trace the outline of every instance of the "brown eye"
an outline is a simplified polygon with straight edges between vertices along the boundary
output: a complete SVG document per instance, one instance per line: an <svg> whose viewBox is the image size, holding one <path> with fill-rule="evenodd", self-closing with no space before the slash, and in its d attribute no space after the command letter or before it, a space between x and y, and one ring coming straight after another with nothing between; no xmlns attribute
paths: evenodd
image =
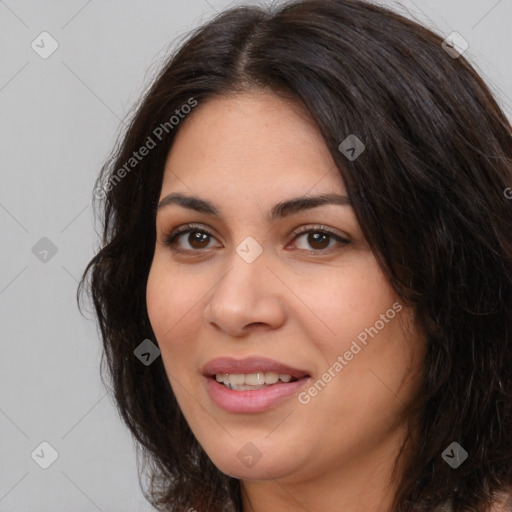
<svg viewBox="0 0 512 512"><path fill-rule="evenodd" d="M200 249L204 248L208 246L209 238L210 235L204 232L200 231L190 231L187 240L191 247L196 249Z"/></svg>
<svg viewBox="0 0 512 512"><path fill-rule="evenodd" d="M312 248L317 249L326 249L329 245L329 240L330 236L326 234L322 233L314 232L309 233L307 238L308 242Z"/></svg>
<svg viewBox="0 0 512 512"><path fill-rule="evenodd" d="M187 225L174 231L164 238L164 243L165 245L177 250L190 251L206 249L213 238L212 234L203 228Z"/></svg>
<svg viewBox="0 0 512 512"><path fill-rule="evenodd" d="M298 249L312 253L326 253L352 243L350 241L324 227L318 228L307 228L295 233L294 243L298 245ZM190 252L199 252L212 247L210 244L216 238L208 231L200 226L186 225L177 229L164 238L164 244L177 251ZM300 247L301 244L297 244L297 240L304 240L306 247Z"/></svg>
<svg viewBox="0 0 512 512"><path fill-rule="evenodd" d="M300 250L305 250L311 252L327 252L337 247L349 245L350 241L331 231L326 228L307 229L307 228L295 233L296 236L294 240ZM302 248L300 243L296 242L302 239L306 243L302 242Z"/></svg>

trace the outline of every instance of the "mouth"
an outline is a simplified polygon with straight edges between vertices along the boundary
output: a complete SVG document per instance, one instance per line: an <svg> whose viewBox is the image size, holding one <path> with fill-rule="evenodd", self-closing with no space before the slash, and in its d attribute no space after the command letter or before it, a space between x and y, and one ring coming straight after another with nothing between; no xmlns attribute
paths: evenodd
<svg viewBox="0 0 512 512"><path fill-rule="evenodd" d="M285 383L296 382L298 379L288 374L279 374L275 372L262 372L246 374L240 373L236 374L224 373L219 373L211 376L211 378L216 380L220 384L226 387L226 388L238 391L243 391L264 389L279 383Z"/></svg>
<svg viewBox="0 0 512 512"><path fill-rule="evenodd" d="M262 412L274 407L299 391L312 376L307 371L289 366L270 359L253 357L240 360L229 357L225 357L212 360L203 367L202 373L205 378L207 389L213 401L224 410L234 413L247 413Z"/></svg>
<svg viewBox="0 0 512 512"><path fill-rule="evenodd" d="M294 382L305 377L310 377L309 373L305 370L299 369L271 359L260 357L250 357L242 359L236 359L232 357L221 357L209 361L202 369L202 374L206 377L215 379L220 383L233 389L240 386L249 386L253 387L274 385L279 382L285 383Z"/></svg>

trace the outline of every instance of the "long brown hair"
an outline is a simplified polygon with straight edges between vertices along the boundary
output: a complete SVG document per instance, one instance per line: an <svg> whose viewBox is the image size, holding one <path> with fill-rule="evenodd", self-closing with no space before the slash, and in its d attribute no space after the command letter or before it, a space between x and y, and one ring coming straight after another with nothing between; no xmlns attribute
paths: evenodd
<svg viewBox="0 0 512 512"><path fill-rule="evenodd" d="M137 440L143 459L141 471L148 479L147 499L161 511L241 511L240 482L219 471L195 439L176 402L160 358L146 368L134 355L134 350L145 338L155 341L146 310L145 289L155 244L155 209L160 192L165 160L180 125L170 127L169 118L192 98L200 104L216 95L264 88L300 101L316 122L339 169L363 231L383 271L403 302L415 309L417 322L428 335L425 378L414 401L415 414L409 418L410 432L402 456L394 512L428 511L450 499L455 510L487 511L493 494L512 486L512 201L505 192L512 186L512 128L489 91L463 55L453 59L442 46L443 38L387 9L358 0L304 0L270 10L254 7L237 7L224 12L195 31L169 59L143 99L96 183L106 191L101 203L102 245L85 270L76 297L88 283L103 341L102 377L110 386L121 417ZM350 134L355 134L367 146L359 158L349 162L337 147ZM442 452L455 440L469 455L456 470L443 460ZM119 172L148 140L148 136L157 144L128 172ZM167 127L156 140L155 129L166 122Z"/></svg>

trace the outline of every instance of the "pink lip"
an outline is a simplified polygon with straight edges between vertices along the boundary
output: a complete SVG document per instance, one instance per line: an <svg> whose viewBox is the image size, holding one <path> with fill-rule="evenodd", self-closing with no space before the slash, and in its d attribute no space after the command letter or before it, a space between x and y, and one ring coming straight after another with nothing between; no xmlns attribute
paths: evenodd
<svg viewBox="0 0 512 512"><path fill-rule="evenodd" d="M207 388L211 398L218 406L230 413L256 413L263 412L277 405L288 397L294 394L308 382L310 377L305 377L296 381L288 383L278 383L259 390L238 391L229 389L219 383L213 378L204 377Z"/></svg>
<svg viewBox="0 0 512 512"><path fill-rule="evenodd" d="M269 359L253 357L239 360L229 357L212 360L204 366L202 371L208 392L213 401L220 407L230 413L254 413L263 412L270 409L297 392L310 378L306 371L296 369ZM287 374L299 380L287 383L280 382L262 389L256 390L238 391L229 389L216 381L214 375L221 373L254 373L258 371L268 372L272 371L281 374Z"/></svg>

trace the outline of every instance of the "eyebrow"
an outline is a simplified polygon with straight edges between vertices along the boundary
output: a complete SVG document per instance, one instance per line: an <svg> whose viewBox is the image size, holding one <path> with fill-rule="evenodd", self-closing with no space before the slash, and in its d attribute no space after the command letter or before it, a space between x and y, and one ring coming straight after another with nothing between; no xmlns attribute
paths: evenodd
<svg viewBox="0 0 512 512"><path fill-rule="evenodd" d="M266 219L271 223L280 218L283 218L296 213L321 206L329 205L352 206L352 203L348 197L336 194L322 194L315 196L304 196L287 199L274 205L268 215L266 215ZM179 193L170 193L161 200L156 208L158 212L168 205L175 204L185 208L194 210L198 212L221 217L220 209L211 202L201 198L193 196L189 196Z"/></svg>

